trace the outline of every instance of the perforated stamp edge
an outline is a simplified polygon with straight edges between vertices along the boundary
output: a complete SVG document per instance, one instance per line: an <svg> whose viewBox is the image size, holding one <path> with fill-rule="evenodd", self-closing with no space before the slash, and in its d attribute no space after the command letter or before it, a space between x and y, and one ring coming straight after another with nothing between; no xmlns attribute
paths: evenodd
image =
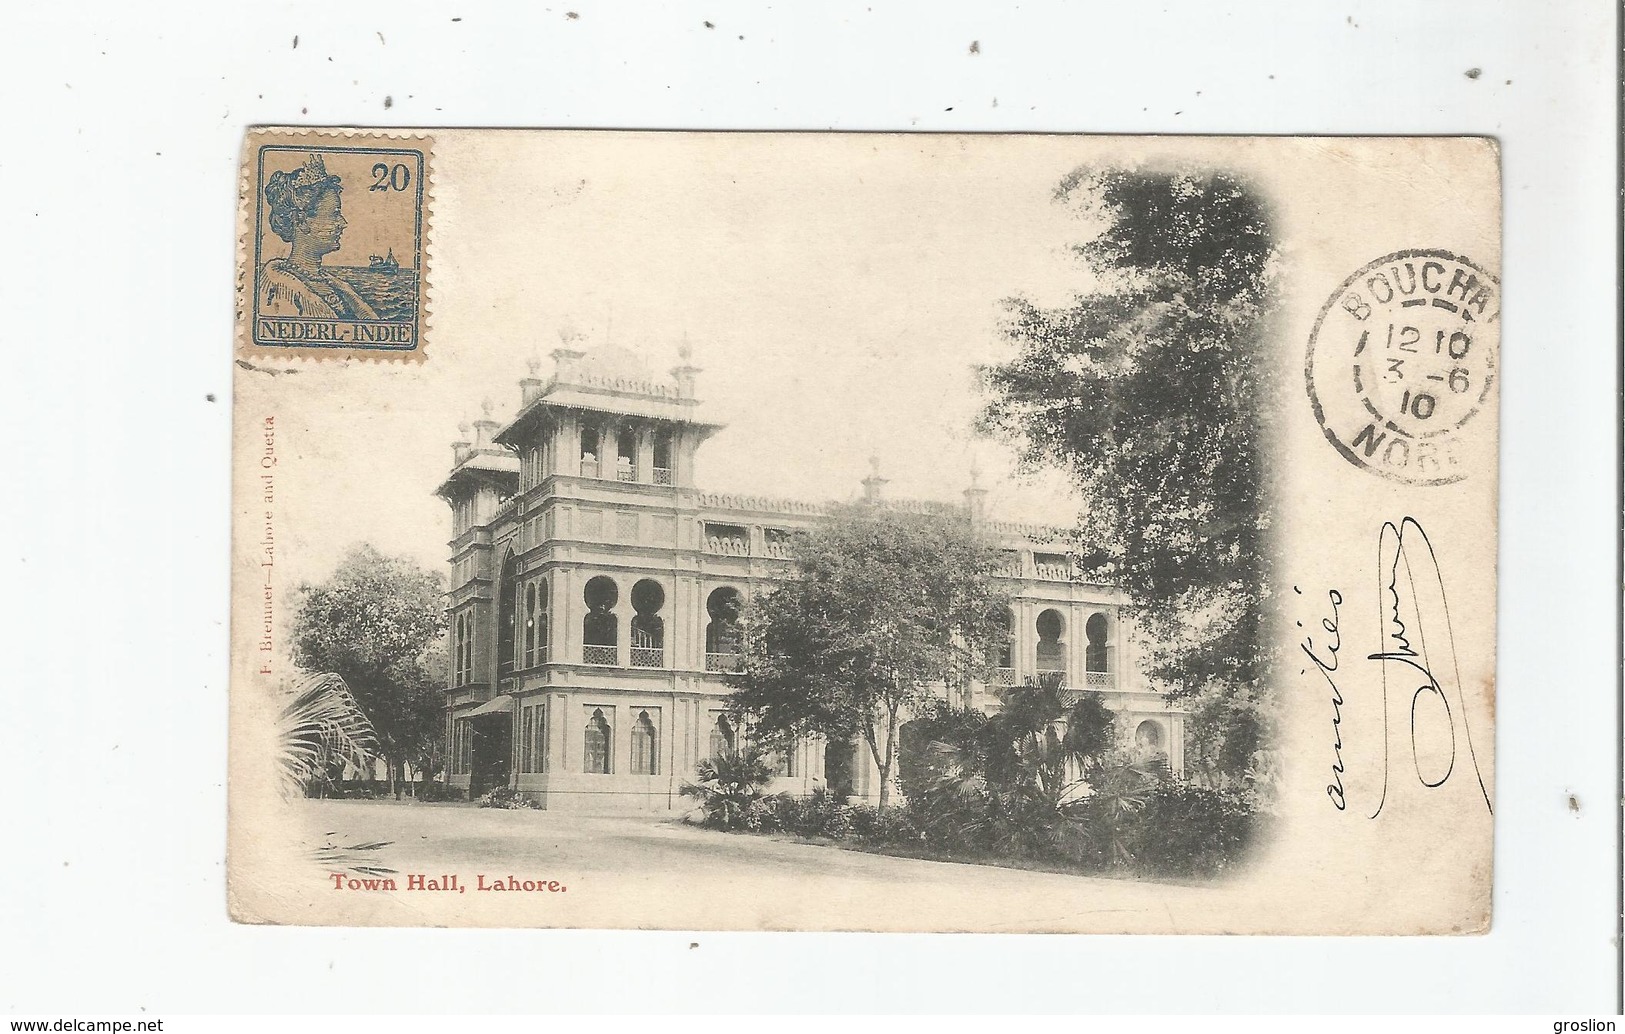
<svg viewBox="0 0 1625 1034"><path fill-rule="evenodd" d="M246 130L239 167L236 239L236 277L234 287L234 359L239 368L277 372L308 362L355 362L409 364L426 362L432 341L434 310L433 269L436 252L433 229L434 196L437 185L433 135L419 131L347 127L302 127L264 126ZM266 346L257 342L253 330L257 276L256 264L260 182L258 156L262 146L283 144L306 145L378 146L382 148L410 147L422 153L423 170L418 214L419 238L418 300L415 343L411 349L353 347Z"/></svg>

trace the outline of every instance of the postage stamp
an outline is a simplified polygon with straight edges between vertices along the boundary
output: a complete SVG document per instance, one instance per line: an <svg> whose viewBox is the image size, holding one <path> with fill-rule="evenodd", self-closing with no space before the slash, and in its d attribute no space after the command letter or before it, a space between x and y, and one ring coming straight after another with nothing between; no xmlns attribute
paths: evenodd
<svg viewBox="0 0 1625 1034"><path fill-rule="evenodd" d="M1471 261L1443 250L1404 250L1370 262L1345 280L1323 307L1311 336L1306 371L1307 390L1316 416L1329 442L1352 463L1396 481L1419 485L1447 484L1466 477L1462 448L1472 440L1474 418L1490 398L1495 380L1500 298L1499 280Z"/></svg>
<svg viewBox="0 0 1625 1034"><path fill-rule="evenodd" d="M250 136L244 187L246 276L241 284L239 351L330 356L340 354L422 358L428 142L421 138L398 139L379 134L328 134L270 131Z"/></svg>

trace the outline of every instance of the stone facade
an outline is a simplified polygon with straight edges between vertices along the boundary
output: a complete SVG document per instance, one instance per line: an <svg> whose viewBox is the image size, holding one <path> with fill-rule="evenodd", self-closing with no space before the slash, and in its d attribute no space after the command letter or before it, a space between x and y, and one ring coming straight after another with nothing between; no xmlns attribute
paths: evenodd
<svg viewBox="0 0 1625 1034"><path fill-rule="evenodd" d="M437 492L452 508L448 645L453 664L445 705L450 781L477 794L508 785L552 808L587 810L665 810L688 807L678 792L699 761L742 734L725 710L739 651L735 620L740 605L787 574L786 539L824 517L819 504L704 492L693 483L694 454L719 425L702 420L694 391L697 369L683 362L666 381L653 379L626 353L604 346L591 356L571 349L556 350L554 377L521 380L521 409L505 426L486 415L455 445L452 470ZM1117 590L1074 580L1060 529L991 520L983 514L984 492L972 484L964 505L1006 551L1012 633L996 679L1013 684L1037 672L1065 672L1070 684L1101 693L1120 716L1119 733L1139 747L1165 751L1176 773L1182 767L1183 717L1138 678ZM878 773L866 749L808 738L782 758L772 791L803 793L833 780L867 799L878 797ZM864 482L866 497L878 505L931 508L940 504L884 500L878 468ZM964 703L993 710L999 702L991 688L974 685Z"/></svg>

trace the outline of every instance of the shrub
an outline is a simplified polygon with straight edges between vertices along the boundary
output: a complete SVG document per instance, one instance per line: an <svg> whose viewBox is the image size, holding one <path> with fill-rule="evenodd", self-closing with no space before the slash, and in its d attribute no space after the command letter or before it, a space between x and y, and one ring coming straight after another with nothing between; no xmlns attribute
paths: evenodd
<svg viewBox="0 0 1625 1034"><path fill-rule="evenodd" d="M1146 873L1206 877L1216 876L1237 865L1250 847L1257 824L1254 809L1244 793L1239 790L1205 787L1176 782L1159 783L1137 816L1134 859Z"/></svg>
<svg viewBox="0 0 1625 1034"><path fill-rule="evenodd" d="M511 810L529 808L540 809L539 803L523 796L520 791L512 787L499 787L486 794L479 803L479 807Z"/></svg>
<svg viewBox="0 0 1625 1034"><path fill-rule="evenodd" d="M436 781L429 781L416 786L416 799L428 803L451 801L467 801L467 790L447 783Z"/></svg>
<svg viewBox="0 0 1625 1034"><path fill-rule="evenodd" d="M762 752L753 746L741 750L731 750L701 761L697 767L698 781L684 784L680 789L681 794L697 800L705 815L704 825L725 830L740 828L760 830L763 819L763 787L773 778L773 771L766 763Z"/></svg>
<svg viewBox="0 0 1625 1034"><path fill-rule="evenodd" d="M920 806L911 799L901 806L889 808L883 812L867 804L847 808L851 837L879 845L920 847L926 840L920 817Z"/></svg>

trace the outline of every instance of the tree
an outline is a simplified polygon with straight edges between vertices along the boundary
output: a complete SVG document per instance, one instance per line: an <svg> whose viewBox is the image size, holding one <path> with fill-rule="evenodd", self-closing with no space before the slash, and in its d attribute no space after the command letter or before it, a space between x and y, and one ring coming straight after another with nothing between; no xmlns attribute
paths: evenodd
<svg viewBox="0 0 1625 1034"><path fill-rule="evenodd" d="M1126 590L1149 642L1150 675L1176 700L1194 699L1206 737L1194 762L1233 776L1243 772L1261 739L1271 660L1264 621L1269 575L1267 533L1272 515L1263 462L1273 390L1267 333L1275 296L1276 247L1266 203L1252 186L1234 174L1206 171L1153 171L1077 170L1058 185L1056 200L1080 206L1099 231L1075 249L1092 287L1061 308L1046 309L1020 298L1008 300L1007 339L1017 347L1015 357L981 370L991 396L982 413L983 429L1010 437L1031 465L1053 465L1069 473L1085 500L1086 523L1076 534L1086 568Z"/></svg>
<svg viewBox="0 0 1625 1034"><path fill-rule="evenodd" d="M838 508L824 524L791 540L795 576L754 602L747 615L744 684L731 700L765 736L817 733L836 739L860 738L867 746L880 774L880 809L886 808L904 713L932 698L934 682L958 687L985 668L988 648L1005 634L997 618L1006 603L992 575L1000 559L996 547L974 530L966 514L956 511L912 513L870 503Z"/></svg>
<svg viewBox="0 0 1625 1034"><path fill-rule="evenodd" d="M337 673L346 683L377 734L378 751L388 764L392 792L407 763L416 761L427 753L426 741L441 735L443 712L440 690L444 683L429 657L444 630L441 579L409 558L385 556L369 544L352 546L329 579L321 584L302 583L296 590L294 633L295 663L309 670Z"/></svg>

